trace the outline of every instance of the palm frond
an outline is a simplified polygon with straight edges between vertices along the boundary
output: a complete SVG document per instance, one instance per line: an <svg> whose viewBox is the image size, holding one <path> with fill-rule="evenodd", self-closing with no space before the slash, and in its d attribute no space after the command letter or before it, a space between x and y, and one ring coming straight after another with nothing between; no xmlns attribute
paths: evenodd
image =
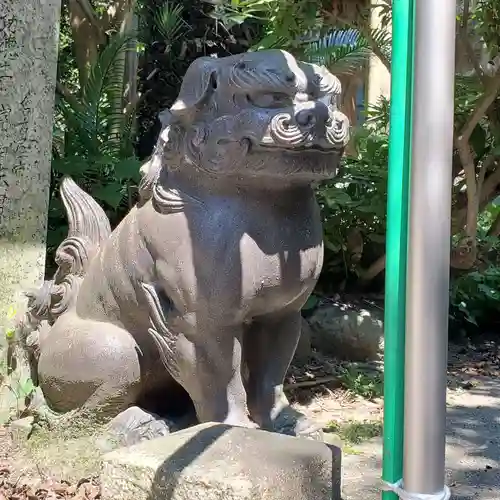
<svg viewBox="0 0 500 500"><path fill-rule="evenodd" d="M373 9L378 9L378 15L382 26L385 27L392 25L392 0L378 0L370 7Z"/></svg>
<svg viewBox="0 0 500 500"><path fill-rule="evenodd" d="M271 49L279 48L283 48L288 46L289 42L284 36L280 36L276 34L270 34L265 36L257 43L251 46L249 49L250 52Z"/></svg>
<svg viewBox="0 0 500 500"><path fill-rule="evenodd" d="M65 141L65 145L71 145L71 151L65 151L65 154L82 154L91 156L97 154L99 150L99 143L98 138L94 131L89 115L85 110L73 105L65 99L60 99L56 104L64 119L66 127L66 133L73 137L78 138L78 140L69 141Z"/></svg>
<svg viewBox="0 0 500 500"><path fill-rule="evenodd" d="M335 30L320 38L314 41L309 42L306 46L305 53L309 61L318 64L325 65L331 71L337 75L351 75L357 73L361 68L367 62L371 52L368 42L354 29L347 30Z"/></svg>
<svg viewBox="0 0 500 500"><path fill-rule="evenodd" d="M389 122L390 112L390 101L385 95L380 95L376 102L370 105L369 106L366 112L366 123L374 128L378 132L388 133Z"/></svg>
<svg viewBox="0 0 500 500"><path fill-rule="evenodd" d="M375 45L385 58L390 62L392 53L392 34L390 30L386 28L374 28L369 31L365 36L371 45Z"/></svg>
<svg viewBox="0 0 500 500"><path fill-rule="evenodd" d="M79 139L70 143L78 150L67 153L82 154L88 157L97 156L101 154L118 154L121 147L121 130L125 127L123 107L123 95L125 64L125 55L134 37L129 34L118 34L113 36L90 70L88 79L79 98L73 95L67 95L63 94L58 97L56 104L64 119L68 133Z"/></svg>
<svg viewBox="0 0 500 500"><path fill-rule="evenodd" d="M73 141L70 143L74 149L83 146L83 149L92 153L98 149L97 137L94 131L94 124L88 109L81 100L74 95L66 92L61 93L57 92L56 97L55 106L61 114L64 119L67 133L79 138L79 141Z"/></svg>
<svg viewBox="0 0 500 500"><path fill-rule="evenodd" d="M118 52L111 65L111 67L105 82L105 90L110 103L102 114L105 119L106 142L102 144L104 153L112 157L119 155L122 148L122 131L125 125L125 116L124 89L126 66L126 56L125 52L131 48L129 44L125 49ZM131 42L129 37L128 43Z"/></svg>
<svg viewBox="0 0 500 500"><path fill-rule="evenodd" d="M154 13L154 21L156 28L162 37L167 45L171 44L180 37L188 26L182 17L183 10L183 6L179 4L177 5L167 2Z"/></svg>
<svg viewBox="0 0 500 500"><path fill-rule="evenodd" d="M100 111L100 107L107 96L115 95L123 92L123 84L124 68L118 68L117 65L125 64L125 53L128 49L129 43L134 37L128 34L116 34L110 40L108 44L102 52L96 62L90 70L88 79L82 91L82 103L86 109L89 121L88 125L92 127L93 134L97 136L102 132L103 124L108 128L107 120L103 121Z"/></svg>

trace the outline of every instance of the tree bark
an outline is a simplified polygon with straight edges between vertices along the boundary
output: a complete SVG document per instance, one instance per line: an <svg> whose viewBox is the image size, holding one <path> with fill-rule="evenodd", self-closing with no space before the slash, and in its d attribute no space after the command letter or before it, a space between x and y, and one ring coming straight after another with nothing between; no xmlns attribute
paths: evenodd
<svg viewBox="0 0 500 500"><path fill-rule="evenodd" d="M119 0L111 3L108 9L99 17L92 7L88 0L69 0L70 23L72 30L74 52L79 74L79 78L80 86L83 87L88 77L89 70L93 63L97 60L100 46L106 43L106 32L113 31L119 31L125 19L134 7L136 0Z"/></svg>
<svg viewBox="0 0 500 500"><path fill-rule="evenodd" d="M90 14L86 12L79 0L69 0L70 25L71 25L73 41L73 49L78 71L80 87L83 88L88 78L89 70L93 63L97 60L99 52L99 45L105 42L105 37L103 31L94 23L97 23L97 17L94 13ZM92 11L92 7L89 4L88 8Z"/></svg>
<svg viewBox="0 0 500 500"><path fill-rule="evenodd" d="M6 325L6 309L17 304L21 299L23 290L33 287L43 276L44 272L51 157L52 127L55 83L57 68L57 54L60 0L40 0L33 2L22 0L0 0L0 240L0 327Z"/></svg>

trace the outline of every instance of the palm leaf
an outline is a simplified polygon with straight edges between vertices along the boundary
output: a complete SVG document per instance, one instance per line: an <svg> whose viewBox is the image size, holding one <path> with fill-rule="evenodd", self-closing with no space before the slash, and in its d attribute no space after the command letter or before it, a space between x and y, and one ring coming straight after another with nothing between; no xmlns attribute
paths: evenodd
<svg viewBox="0 0 500 500"><path fill-rule="evenodd" d="M108 44L101 53L98 59L89 72L89 77L82 91L82 103L86 109L86 124L89 131L96 138L102 133L104 125L109 131L109 123L118 117L114 116L109 116L105 117L101 116L101 106L106 95L111 96L122 95L123 89L124 68L125 60L125 53L128 49L129 43L134 37L130 35L116 34L110 40Z"/></svg>
<svg viewBox="0 0 500 500"><path fill-rule="evenodd" d="M388 133L389 122L390 112L390 100L386 97L384 95L380 95L375 104L370 104L366 112L366 123L374 127L374 130L380 132L384 133Z"/></svg>
<svg viewBox="0 0 500 500"><path fill-rule="evenodd" d="M335 74L340 75L351 75L357 73L363 65L367 62L371 52L368 42L355 30L351 29L349 30L335 30L322 37L315 41L312 41L306 44L305 54L309 61L318 64L324 65Z"/></svg>
<svg viewBox="0 0 500 500"><path fill-rule="evenodd" d="M77 140L65 141L65 144L71 146L72 151L65 151L65 154L80 154L92 156L99 153L99 142L97 137L93 132L92 127L89 127L89 118L87 113L79 108L71 104L66 100L62 99L57 102L57 107L64 118L66 129L66 134Z"/></svg>
<svg viewBox="0 0 500 500"><path fill-rule="evenodd" d="M370 39L367 41L372 44L377 46L380 51L390 63L391 59L392 51L392 35L390 31L386 28L377 28L369 30L371 31L365 36Z"/></svg>
<svg viewBox="0 0 500 500"><path fill-rule="evenodd" d="M130 38L129 36L127 46L118 52L112 63L108 75L105 80L105 91L110 103L106 108L102 108L102 113L103 123L106 133L106 140L102 147L103 153L115 158L120 154L122 147L122 132L125 125L124 94L124 86L126 66L126 52L130 47Z"/></svg>
<svg viewBox="0 0 500 500"><path fill-rule="evenodd" d="M64 118L67 133L71 134L72 137L77 137L79 141L70 141L71 146L79 151L87 151L91 154L98 150L97 136L93 133L93 124L87 108L77 97L72 94L67 93L63 94L56 93L56 99L55 106Z"/></svg>
<svg viewBox="0 0 500 500"><path fill-rule="evenodd" d="M188 26L182 17L183 10L184 10L182 5L173 5L169 2L168 2L158 9L154 15L154 23L158 31L163 38L166 44L170 45L180 37Z"/></svg>

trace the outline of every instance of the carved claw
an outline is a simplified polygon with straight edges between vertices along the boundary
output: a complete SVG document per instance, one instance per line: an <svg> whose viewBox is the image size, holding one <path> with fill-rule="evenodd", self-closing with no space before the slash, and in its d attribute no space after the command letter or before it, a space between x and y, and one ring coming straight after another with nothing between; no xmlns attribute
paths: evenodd
<svg viewBox="0 0 500 500"><path fill-rule="evenodd" d="M179 373L176 361L175 348L176 350L176 337L169 329L167 323L166 314L171 308L171 304L164 299L153 285L142 283L141 285L146 297L148 303L149 309L151 327L147 330L153 338L159 350L160 356L165 366L173 377L178 380Z"/></svg>

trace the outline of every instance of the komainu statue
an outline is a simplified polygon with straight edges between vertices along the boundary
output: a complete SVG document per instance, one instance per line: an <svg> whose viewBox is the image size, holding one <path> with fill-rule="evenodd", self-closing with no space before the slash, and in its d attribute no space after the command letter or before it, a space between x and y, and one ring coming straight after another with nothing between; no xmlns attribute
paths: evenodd
<svg viewBox="0 0 500 500"><path fill-rule="evenodd" d="M102 208L69 178L63 179L60 190L69 220L69 233L56 252L58 268L54 278L30 296L30 319L51 326L37 329L28 340L35 366L36 380L55 419L82 416L108 422L130 411L152 415L148 425L154 426L180 408L193 408L198 422L214 421L241 426L275 429L280 415L289 408L283 389L283 381L300 337L301 309L318 280L323 260L322 230L320 213L311 184L334 176L348 138L349 122L337 107L341 91L340 81L323 67L297 61L287 51L271 50L221 58L200 57L188 68L178 98L170 109L161 113L162 128L152 157L141 169L140 200L113 232ZM293 434L304 431L304 419L296 418Z"/></svg>

